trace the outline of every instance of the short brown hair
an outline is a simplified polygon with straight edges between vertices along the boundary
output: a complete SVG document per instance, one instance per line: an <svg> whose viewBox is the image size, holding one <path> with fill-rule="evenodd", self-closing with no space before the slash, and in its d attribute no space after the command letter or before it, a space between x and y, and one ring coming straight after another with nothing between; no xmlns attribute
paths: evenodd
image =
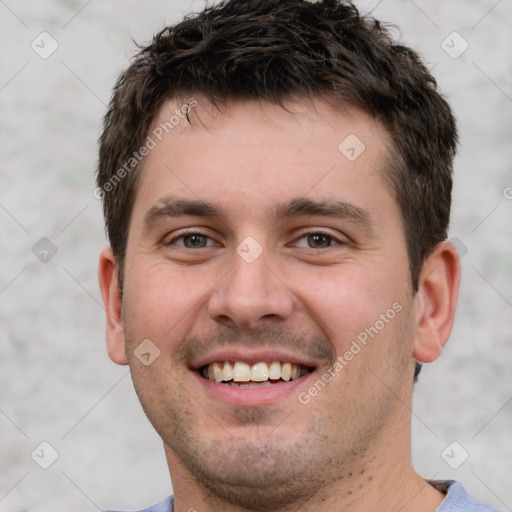
<svg viewBox="0 0 512 512"><path fill-rule="evenodd" d="M167 99L201 94L215 105L230 98L263 100L280 104L291 96L315 97L328 96L354 104L381 122L392 139L390 181L402 213L413 289L417 290L419 276L424 260L438 243L446 239L451 205L452 165L457 139L455 120L447 103L437 90L436 82L413 50L395 42L386 28L373 18L362 16L351 2L328 0L313 3L305 0L230 0L208 8L157 34L151 44L141 49L129 67L117 81L105 120L100 142L97 190L102 198L108 236L116 259L119 282L122 288L123 268L131 213L136 193L142 158L138 149L144 146L152 122L160 106Z"/></svg>

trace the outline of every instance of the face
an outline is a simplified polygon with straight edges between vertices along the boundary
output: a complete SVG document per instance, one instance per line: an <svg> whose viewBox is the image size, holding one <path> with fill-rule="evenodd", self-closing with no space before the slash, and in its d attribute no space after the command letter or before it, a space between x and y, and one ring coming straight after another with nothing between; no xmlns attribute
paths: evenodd
<svg viewBox="0 0 512 512"><path fill-rule="evenodd" d="M402 220L393 192L386 183L387 137L381 126L359 110L348 106L336 109L318 100L313 105L289 101L287 108L256 102L229 103L218 112L202 101L197 107L190 124L182 122L151 150L146 159L133 210L127 246L122 307L126 352L140 402L165 444L171 471L189 475L204 488L241 505L290 503L370 464L376 446L394 442L391 432L404 413L397 396L406 400L412 384L415 311ZM179 105L171 101L164 105L152 128L167 120Z"/></svg>

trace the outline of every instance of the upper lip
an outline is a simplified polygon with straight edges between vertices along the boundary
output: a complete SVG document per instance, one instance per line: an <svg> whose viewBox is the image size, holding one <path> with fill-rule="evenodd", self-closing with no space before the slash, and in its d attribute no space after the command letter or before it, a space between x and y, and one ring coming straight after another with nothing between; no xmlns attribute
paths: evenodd
<svg viewBox="0 0 512 512"><path fill-rule="evenodd" d="M318 364L309 358L298 354L292 354L288 352L277 349L271 349L261 350L239 348L235 349L228 349L216 351L192 361L191 368L197 370L212 363L217 362L231 361L236 362L244 362L248 364L254 364L262 362L269 362L276 361L290 363L315 368Z"/></svg>

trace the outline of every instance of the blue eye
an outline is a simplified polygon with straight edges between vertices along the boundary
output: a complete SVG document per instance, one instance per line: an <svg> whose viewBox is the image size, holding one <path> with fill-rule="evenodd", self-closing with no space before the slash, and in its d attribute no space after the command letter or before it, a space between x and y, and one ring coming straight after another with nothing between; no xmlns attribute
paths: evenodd
<svg viewBox="0 0 512 512"><path fill-rule="evenodd" d="M191 249L202 248L213 245L213 241L208 236L198 233L192 233L190 234L182 235L172 240L168 245L176 245L187 248Z"/></svg>

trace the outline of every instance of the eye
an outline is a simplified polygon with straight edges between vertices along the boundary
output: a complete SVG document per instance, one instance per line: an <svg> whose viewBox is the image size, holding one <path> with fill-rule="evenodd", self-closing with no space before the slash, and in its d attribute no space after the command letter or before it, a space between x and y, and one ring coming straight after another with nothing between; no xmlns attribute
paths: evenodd
<svg viewBox="0 0 512 512"><path fill-rule="evenodd" d="M207 236L200 233L189 233L177 237L173 239L165 245L175 245L186 248L191 249L203 248L209 246L214 245L214 241Z"/></svg>
<svg viewBox="0 0 512 512"><path fill-rule="evenodd" d="M306 248L321 249L329 247L335 244L340 242L331 236L321 232L316 232L303 235L293 244L296 246Z"/></svg>

